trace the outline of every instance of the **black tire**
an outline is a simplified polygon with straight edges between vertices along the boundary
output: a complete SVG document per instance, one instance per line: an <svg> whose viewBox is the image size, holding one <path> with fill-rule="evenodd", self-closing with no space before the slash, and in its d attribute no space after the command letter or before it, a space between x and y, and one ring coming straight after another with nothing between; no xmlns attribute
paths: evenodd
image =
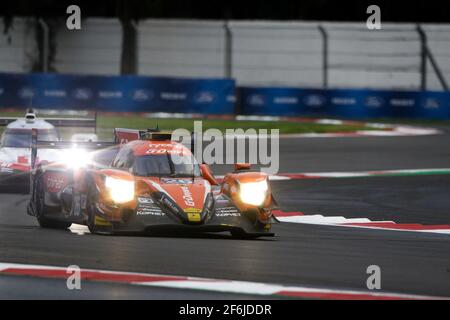
<svg viewBox="0 0 450 320"><path fill-rule="evenodd" d="M255 235L249 234L243 231L238 231L232 230L234 231L230 231L231 234L234 239L245 240L251 240L256 239L261 236L259 235Z"/></svg>
<svg viewBox="0 0 450 320"><path fill-rule="evenodd" d="M39 179L36 185L35 201L36 207L36 218L41 228L62 229L66 229L70 227L72 223L49 218L46 215L56 210L60 210L60 208L56 208L50 207L45 205L44 196L44 192L41 180Z"/></svg>
<svg viewBox="0 0 450 320"><path fill-rule="evenodd" d="M95 224L95 214L94 210L96 209L93 209L91 204L87 203L87 226L90 232L93 234L97 233L97 228Z"/></svg>
<svg viewBox="0 0 450 320"><path fill-rule="evenodd" d="M112 230L111 227L106 226L102 226L96 225L95 221L96 219L96 209L95 204L97 200L97 197L96 190L91 186L90 185L87 196L86 205L87 217L86 224L89 230L92 234L112 234Z"/></svg>

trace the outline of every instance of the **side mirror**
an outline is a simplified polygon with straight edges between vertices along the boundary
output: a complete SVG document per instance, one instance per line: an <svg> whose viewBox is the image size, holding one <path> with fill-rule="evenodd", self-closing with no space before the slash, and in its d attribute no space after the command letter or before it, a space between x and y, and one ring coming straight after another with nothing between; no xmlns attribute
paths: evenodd
<svg viewBox="0 0 450 320"><path fill-rule="evenodd" d="M251 164L249 163L237 163L234 165L235 171L246 170L250 170L251 168Z"/></svg>
<svg viewBox="0 0 450 320"><path fill-rule="evenodd" d="M200 168L202 176L208 181L209 181L211 185L217 185L219 184L215 178L211 170L207 164L200 164Z"/></svg>

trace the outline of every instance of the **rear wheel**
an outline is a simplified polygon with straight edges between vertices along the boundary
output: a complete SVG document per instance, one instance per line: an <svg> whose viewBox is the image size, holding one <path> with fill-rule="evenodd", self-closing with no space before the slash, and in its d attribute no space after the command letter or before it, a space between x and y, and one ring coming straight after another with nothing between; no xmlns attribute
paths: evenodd
<svg viewBox="0 0 450 320"><path fill-rule="evenodd" d="M35 199L36 207L36 217L39 224L42 228L62 229L66 229L71 226L71 222L62 221L50 218L47 216L50 214L60 210L60 208L49 207L45 205L44 195L44 191L42 183L40 179L37 182Z"/></svg>

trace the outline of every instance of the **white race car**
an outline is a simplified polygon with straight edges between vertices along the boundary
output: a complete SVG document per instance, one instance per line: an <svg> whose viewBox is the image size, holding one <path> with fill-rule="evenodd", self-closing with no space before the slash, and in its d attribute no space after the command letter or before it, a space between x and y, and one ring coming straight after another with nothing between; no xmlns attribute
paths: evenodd
<svg viewBox="0 0 450 320"><path fill-rule="evenodd" d="M31 162L30 164L32 137L32 129L38 129L39 140L50 142L60 141L60 136L55 126L66 127L87 127L96 128L96 118L92 119L57 118L39 119L32 110L28 110L24 118L0 118L0 125L6 126L1 139L0 154L0 192L14 192L18 191L23 192L28 192L29 188ZM59 155L57 150L52 149L39 149L37 156L37 162L46 161L50 162L56 160ZM81 138L82 134L78 134L77 141Z"/></svg>

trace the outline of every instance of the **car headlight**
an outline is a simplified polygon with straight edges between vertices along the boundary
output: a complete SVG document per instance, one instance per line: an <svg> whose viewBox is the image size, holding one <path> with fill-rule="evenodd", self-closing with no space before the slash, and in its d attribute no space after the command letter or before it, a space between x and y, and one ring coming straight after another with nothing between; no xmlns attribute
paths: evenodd
<svg viewBox="0 0 450 320"><path fill-rule="evenodd" d="M243 203L256 206L259 206L263 204L266 198L268 189L268 184L266 179L262 181L256 182L240 183L240 198Z"/></svg>
<svg viewBox="0 0 450 320"><path fill-rule="evenodd" d="M105 186L108 190L111 198L114 202L119 203L123 203L128 202L133 200L135 195L135 188L134 181L129 181L110 177L106 177L105 182Z"/></svg>
<svg viewBox="0 0 450 320"><path fill-rule="evenodd" d="M64 151L62 155L62 159L63 163L69 167L69 168L76 169L82 168L88 165L91 161L91 154L85 150L83 149L76 148L73 148L65 150Z"/></svg>

